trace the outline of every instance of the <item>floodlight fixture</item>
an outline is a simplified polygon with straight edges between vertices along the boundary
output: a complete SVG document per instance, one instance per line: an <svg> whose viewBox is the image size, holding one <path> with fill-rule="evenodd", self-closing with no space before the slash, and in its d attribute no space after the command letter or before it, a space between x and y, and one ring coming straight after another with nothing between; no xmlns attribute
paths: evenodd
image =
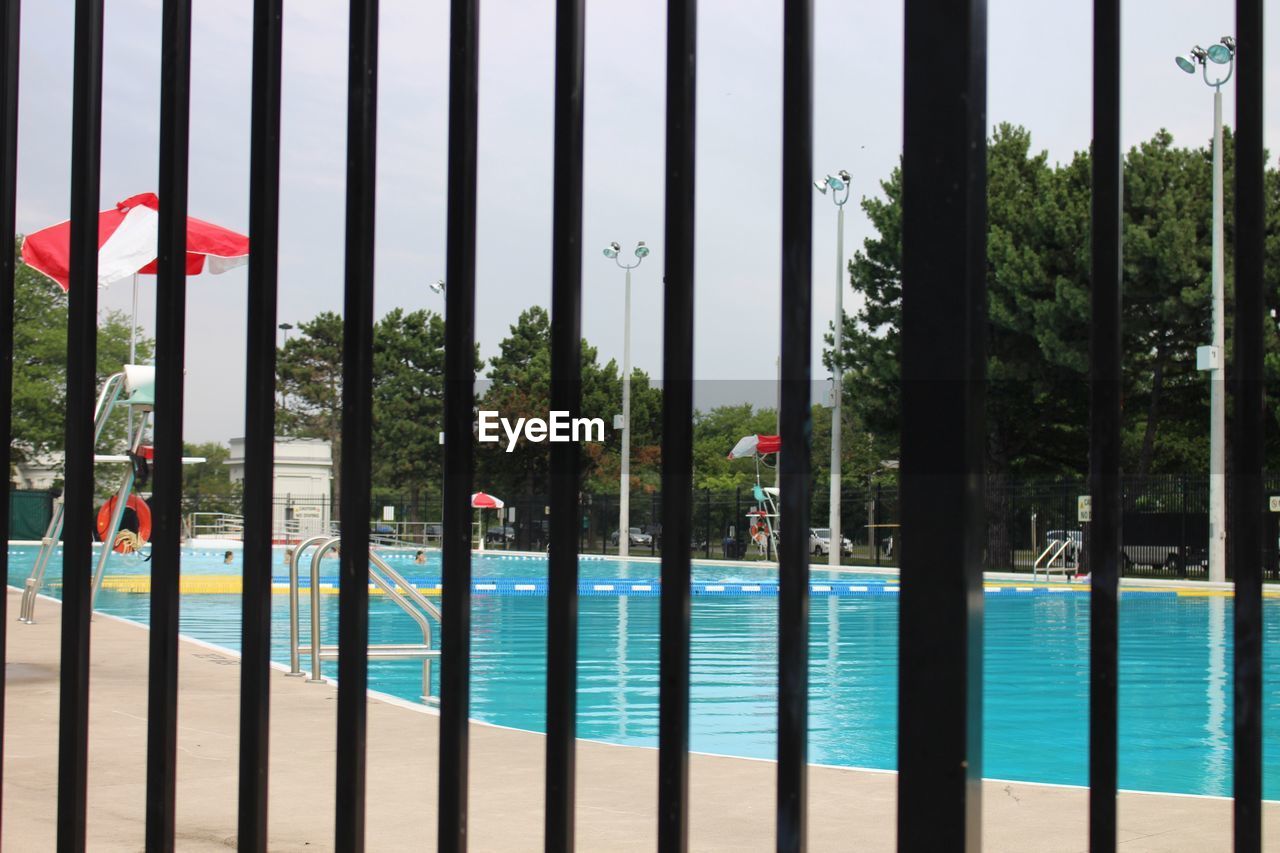
<svg viewBox="0 0 1280 853"><path fill-rule="evenodd" d="M1229 63L1233 56L1233 51L1226 45L1222 43L1218 43L1210 46L1207 50L1208 59L1216 64L1223 65Z"/></svg>

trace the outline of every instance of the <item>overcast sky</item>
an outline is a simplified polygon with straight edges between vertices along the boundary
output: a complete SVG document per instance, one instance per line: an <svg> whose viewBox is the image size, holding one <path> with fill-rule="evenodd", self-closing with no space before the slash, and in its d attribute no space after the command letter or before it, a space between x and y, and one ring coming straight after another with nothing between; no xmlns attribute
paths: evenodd
<svg viewBox="0 0 1280 853"><path fill-rule="evenodd" d="M781 93L781 1L704 0L699 7L696 310L696 376L703 381L772 378L779 337ZM628 252L642 238L654 249L633 282L633 362L657 378L661 372L661 309L665 4L648 0L589 0L587 16L585 183L584 334L605 360L621 356L623 274L599 250L614 239ZM522 308L550 302L554 6L552 0L484 0L481 21L478 331L483 357L490 358ZM443 307L426 285L444 275L448 24L447 4L386 0L381 4L376 311ZM338 0L286 4L285 25L280 321L296 323L342 304L347 8ZM855 197L873 194L901 155L902 4L816 0L816 168L823 173L843 168L853 173ZM1061 162L1089 144L1091 3L1082 0L990 0L989 125L1008 120L1030 128L1034 145ZM190 212L247 232L252 0L194 0ZM1128 147L1166 126L1179 144L1200 145L1211 136L1211 96L1204 84L1177 71L1172 56L1234 30L1233 5L1223 0L1132 0L1124 4L1124 140ZM23 3L18 208L18 228L26 232L68 217L73 0ZM157 186L160 0L114 0L107 4L101 206ZM245 272L189 281L187 438L222 441L243 433ZM815 376L822 335L834 316L835 214L832 203L814 192ZM1267 145L1280 151L1280 30L1275 14L1268 18ZM869 228L854 198L847 209L846 252L859 247ZM103 306L129 310L128 282L102 292ZM152 326L154 279L143 279L139 317ZM1224 115L1234 124L1234 90L1227 86ZM845 310L856 307L846 285Z"/></svg>

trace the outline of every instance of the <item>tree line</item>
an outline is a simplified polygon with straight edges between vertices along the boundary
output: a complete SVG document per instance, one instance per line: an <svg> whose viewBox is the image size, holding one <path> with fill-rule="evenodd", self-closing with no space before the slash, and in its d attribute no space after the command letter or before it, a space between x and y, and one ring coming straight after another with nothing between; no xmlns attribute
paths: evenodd
<svg viewBox="0 0 1280 853"><path fill-rule="evenodd" d="M988 143L988 469L1013 476L1080 476L1087 470L1088 408L1090 157L1086 150L1059 164L1034 148L1028 130L1007 124L996 127ZM1208 382L1195 368L1195 348L1210 341L1211 152L1208 147L1180 147L1162 130L1128 152L1124 161L1124 302L1124 470L1132 474L1199 472L1207 468ZM854 309L844 317L842 352L824 352L827 365L838 356L844 369L843 483L850 489L892 479L898 445L902 174L898 167L861 204L874 230L847 264ZM375 327L372 471L376 491L416 501L441 490L445 320L433 311L393 309ZM35 272L19 265L15 336L14 449L19 460L60 447L65 375L65 295ZM342 321L336 313L322 312L299 327L278 352L279 433L331 440L337 467L341 467ZM508 418L547 416L550 393L550 318L545 307L522 310L490 360L476 354L477 408L495 409ZM725 490L751 485L755 470L749 462L725 460L726 451L744 434L775 432L776 411L743 403L697 412L693 425L695 487ZM549 447L521 439L510 454L502 443L477 445L475 487L506 497L546 493ZM631 373L632 492L654 492L660 487L661 389L638 367ZM582 415L611 422L621 408L622 377L616 361L600 362L597 347L582 341ZM605 441L582 446L583 492L618 492L621 431L606 428ZM1266 171L1267 310L1280 309L1280 169ZM1225 135L1227 358L1230 365L1232 323L1233 149L1229 128ZM99 372L104 378L127 352L127 320L108 313L100 325ZM827 490L830 411L813 407L813 488L819 495ZM1280 335L1273 317L1266 319L1268 389L1280 378ZM1269 394L1268 458L1273 468L1280 462L1280 396ZM215 494L219 466L206 466L203 489Z"/></svg>

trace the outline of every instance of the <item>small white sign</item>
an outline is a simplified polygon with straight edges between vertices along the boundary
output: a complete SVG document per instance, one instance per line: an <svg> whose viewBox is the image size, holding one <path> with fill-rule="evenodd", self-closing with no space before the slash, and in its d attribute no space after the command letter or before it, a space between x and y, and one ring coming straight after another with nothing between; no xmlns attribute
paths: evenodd
<svg viewBox="0 0 1280 853"><path fill-rule="evenodd" d="M383 506L383 521L394 521L395 515L395 510L394 506Z"/></svg>
<svg viewBox="0 0 1280 853"><path fill-rule="evenodd" d="M1273 495L1269 497L1269 508L1272 513L1280 513L1280 496Z"/></svg>
<svg viewBox="0 0 1280 853"><path fill-rule="evenodd" d="M1083 523L1091 522L1091 496L1087 495L1078 496L1078 522Z"/></svg>
<svg viewBox="0 0 1280 853"><path fill-rule="evenodd" d="M1211 346L1199 346L1197 349L1197 371L1203 371L1218 370L1222 368L1222 363L1221 352L1217 347Z"/></svg>

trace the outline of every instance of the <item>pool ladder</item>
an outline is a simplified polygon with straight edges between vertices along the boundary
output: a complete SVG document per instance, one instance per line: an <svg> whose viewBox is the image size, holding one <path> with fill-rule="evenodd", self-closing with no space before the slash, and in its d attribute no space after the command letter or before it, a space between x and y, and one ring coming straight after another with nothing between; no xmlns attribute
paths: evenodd
<svg viewBox="0 0 1280 853"><path fill-rule="evenodd" d="M324 556L340 544L340 536L320 535L305 540L295 547L289 557L290 676L308 675L307 682L324 683L321 666L322 660L338 658L338 646L324 644L319 640L322 636L320 566ZM422 633L422 643L369 644L367 654L370 659L391 660L418 659L422 660L422 690L419 698L426 704L439 705L439 698L430 693L432 661L439 657L439 650L432 647L431 619L439 623L441 618L440 608L430 601L398 572L372 552L369 558L369 579L417 623ZM302 553L313 546L317 546L310 563L310 633L307 645L302 645L300 638L300 611L299 564ZM311 667L309 674L301 670L301 658L310 657Z"/></svg>
<svg viewBox="0 0 1280 853"><path fill-rule="evenodd" d="M1038 579L1039 572L1043 570L1047 582L1050 573L1055 571L1063 573L1070 583L1072 568L1068 563L1066 552L1072 543L1071 538L1061 540L1051 539L1045 549L1036 559L1033 564L1033 580Z"/></svg>

